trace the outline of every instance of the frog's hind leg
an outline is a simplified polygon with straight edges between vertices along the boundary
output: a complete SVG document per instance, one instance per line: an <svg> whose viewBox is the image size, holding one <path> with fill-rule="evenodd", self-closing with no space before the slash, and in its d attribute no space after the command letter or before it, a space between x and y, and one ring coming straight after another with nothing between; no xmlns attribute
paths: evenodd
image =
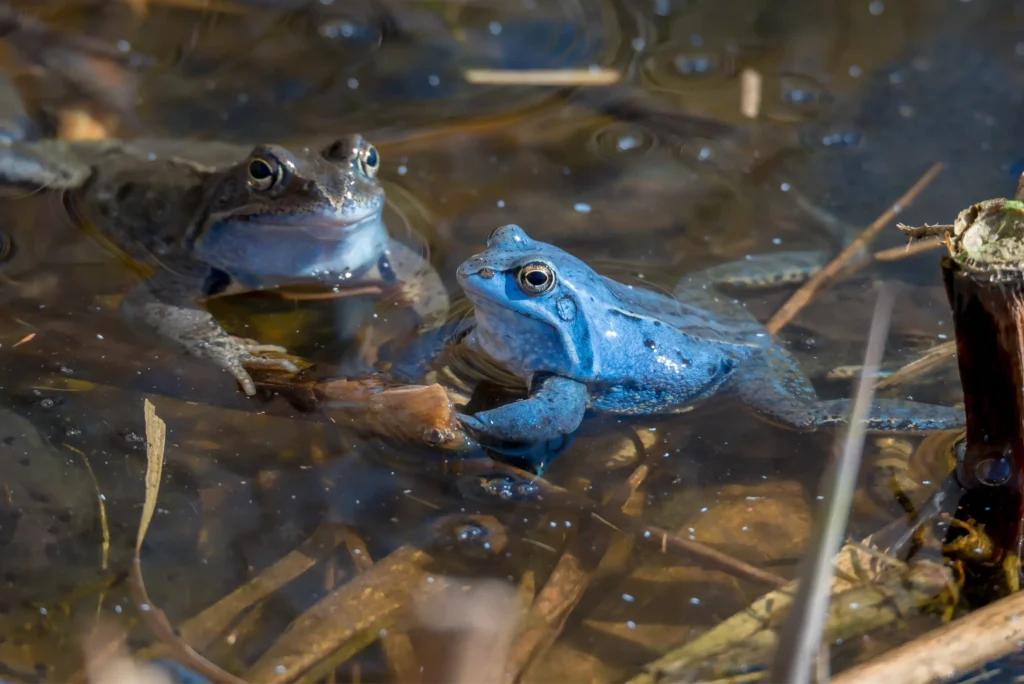
<svg viewBox="0 0 1024 684"><path fill-rule="evenodd" d="M847 423L853 403L847 399L821 400L789 354L777 346L768 349L742 366L730 380L729 391L767 420L800 431L810 431ZM899 400L875 399L870 408L866 421L868 430L874 432L918 432L962 428L966 422L963 411L950 407Z"/></svg>
<svg viewBox="0 0 1024 684"><path fill-rule="evenodd" d="M807 250L805 251L786 251L755 255L751 255L743 259L719 264L686 276L679 283L676 288L676 294L724 286L732 288L759 289L804 282L828 263L831 253L824 250Z"/></svg>

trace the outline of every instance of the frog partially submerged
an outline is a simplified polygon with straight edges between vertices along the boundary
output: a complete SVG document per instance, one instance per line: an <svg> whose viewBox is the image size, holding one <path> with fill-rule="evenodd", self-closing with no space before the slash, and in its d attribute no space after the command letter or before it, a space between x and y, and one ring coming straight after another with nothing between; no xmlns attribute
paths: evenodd
<svg viewBox="0 0 1024 684"><path fill-rule="evenodd" d="M483 437L503 442L534 443L556 439L575 431L588 411L627 415L680 413L713 395L733 395L768 420L805 432L846 422L850 407L848 400L820 400L794 360L742 305L719 295L709 286L724 281L752 282L748 262L718 266L682 280L673 298L654 291L628 286L597 274L583 262L552 245L532 240L520 227L508 224L492 232L485 251L465 261L457 270L458 281L475 308L472 316L441 331L445 349L460 345L485 355L523 381L530 390L527 398L461 418L463 424ZM964 422L963 413L955 408L879 398L872 406L866 424L871 431L922 431L960 427ZM810 252L791 252L778 255L774 276L769 258L759 260L765 281L785 280L788 274L812 273L824 255ZM407 370L400 363L395 366L399 375Z"/></svg>
<svg viewBox="0 0 1024 684"><path fill-rule="evenodd" d="M202 305L210 297L274 288L315 287L346 293L394 294L425 321L446 311L449 299L437 273L417 252L390 237L381 217L386 197L376 176L381 159L375 147L357 134L342 137L320 148L289 148L267 144L250 148L224 144L162 140L77 142L17 141L0 147L0 184L59 191L71 216L132 263L144 266L153 273L124 297L120 308L127 318L180 344L189 353L209 359L229 371L249 396L256 388L245 366L295 370L291 361L262 355L284 349L229 335Z"/></svg>

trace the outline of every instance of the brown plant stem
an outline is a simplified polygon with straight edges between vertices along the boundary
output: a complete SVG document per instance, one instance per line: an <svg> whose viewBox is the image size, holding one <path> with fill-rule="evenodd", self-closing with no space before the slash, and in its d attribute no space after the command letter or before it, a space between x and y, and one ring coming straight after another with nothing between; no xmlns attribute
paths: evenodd
<svg viewBox="0 0 1024 684"><path fill-rule="evenodd" d="M825 285L827 281L835 277L853 257L884 228L888 225L899 212L913 201L945 166L940 162L936 162L918 181L868 227L864 230L862 234L841 252L828 264L814 275L800 288L789 299L766 324L768 331L773 334L777 333L802 310Z"/></svg>

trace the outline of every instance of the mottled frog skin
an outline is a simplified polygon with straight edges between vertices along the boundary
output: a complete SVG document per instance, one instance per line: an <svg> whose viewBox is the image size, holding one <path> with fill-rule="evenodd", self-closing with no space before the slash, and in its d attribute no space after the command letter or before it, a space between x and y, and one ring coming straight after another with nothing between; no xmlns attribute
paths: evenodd
<svg viewBox="0 0 1024 684"><path fill-rule="evenodd" d="M573 433L588 411L628 415L679 413L714 395L732 395L769 420L803 432L846 422L850 407L847 400L820 400L789 354L742 305L713 291L714 282L753 282L749 261L719 266L683 279L673 297L603 278L577 258L552 245L532 240L519 226L506 225L493 232L484 251L461 264L456 277L474 308L474 315L444 332L447 347L457 343L486 355L522 380L530 390L527 398L462 418L463 424L484 438L517 443L537 443ZM961 427L965 421L961 411L950 407L880 399L871 408L866 427L873 431L922 431ZM822 254L794 252L754 261L768 283L788 279L772 272L812 273Z"/></svg>
<svg viewBox="0 0 1024 684"><path fill-rule="evenodd" d="M120 308L128 319L180 344L187 352L209 359L229 371L249 396L256 392L246 366L295 369L289 361L263 356L263 352L285 350L229 335L202 305L210 297L275 288L306 287L396 295L424 320L445 313L449 299L437 273L415 251L390 238L383 222L384 192L376 176L381 160L375 147L358 135L348 135L319 148L290 148L267 144L250 148L224 144L158 140L84 142L18 141L0 147L0 184L60 190L69 213L103 242L152 274L125 297Z"/></svg>

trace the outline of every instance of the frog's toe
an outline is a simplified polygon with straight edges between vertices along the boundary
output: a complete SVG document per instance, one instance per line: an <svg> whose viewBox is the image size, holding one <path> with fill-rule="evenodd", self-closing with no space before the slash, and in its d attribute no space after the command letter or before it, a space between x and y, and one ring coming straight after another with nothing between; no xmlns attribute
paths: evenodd
<svg viewBox="0 0 1024 684"><path fill-rule="evenodd" d="M257 354L269 352L282 353L287 353L287 348L277 345L270 345L262 344L258 341L254 339L248 338L235 337L234 340L247 352L251 354Z"/></svg>
<svg viewBox="0 0 1024 684"><path fill-rule="evenodd" d="M242 361L245 366L264 369L280 370L293 373L298 372L297 366L287 359L257 356L249 351ZM269 349L266 351L277 351L277 349Z"/></svg>
<svg viewBox="0 0 1024 684"><path fill-rule="evenodd" d="M252 378L242 365L241 360L232 360L226 364L228 370L238 382L246 396L255 396L256 392L255 384Z"/></svg>

